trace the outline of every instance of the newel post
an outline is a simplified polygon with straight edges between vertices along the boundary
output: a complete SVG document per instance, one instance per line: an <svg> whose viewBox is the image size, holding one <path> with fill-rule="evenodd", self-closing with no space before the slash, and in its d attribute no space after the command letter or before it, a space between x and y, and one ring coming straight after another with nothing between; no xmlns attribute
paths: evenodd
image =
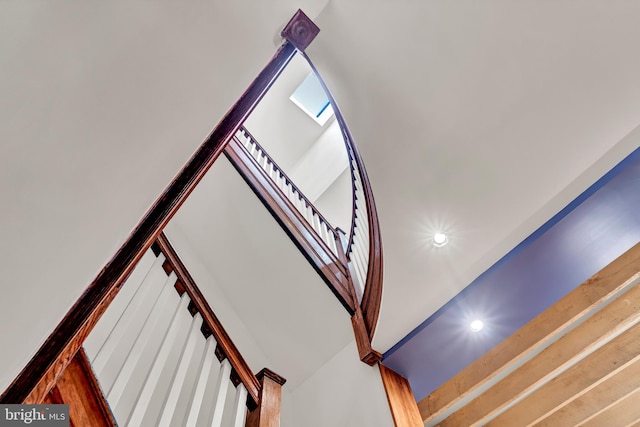
<svg viewBox="0 0 640 427"><path fill-rule="evenodd" d="M281 392L282 387L287 380L266 368L265 368L256 375L261 384L260 402L258 406L248 414L245 427L280 427L280 422Z"/></svg>

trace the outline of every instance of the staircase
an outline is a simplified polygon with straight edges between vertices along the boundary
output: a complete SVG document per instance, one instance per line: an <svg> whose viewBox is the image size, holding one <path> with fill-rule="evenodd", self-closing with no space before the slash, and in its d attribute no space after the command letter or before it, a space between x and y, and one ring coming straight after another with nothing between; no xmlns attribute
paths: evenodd
<svg viewBox="0 0 640 427"><path fill-rule="evenodd" d="M89 360L93 368L84 371L102 412L105 425L201 425L262 427L279 425L280 388L286 380L266 369L255 375L243 359L161 231L227 145L236 167L280 223L335 294L351 316L360 359L373 366L381 358L371 347L381 301L382 255L377 215L364 166L338 109L333 106L345 139L353 187L353 220L351 230L345 233L330 224L241 125L251 111L296 52L296 48L301 52L309 41L299 44L298 36L308 40L309 20L299 11L283 31L287 39L269 63L158 199L114 257L98 275L21 373L0 398L1 403L75 402L51 394L75 365L75 360L86 368ZM80 416L83 407L71 408L72 418Z"/></svg>
<svg viewBox="0 0 640 427"><path fill-rule="evenodd" d="M229 338L166 238L163 234L149 251L144 255L111 305L85 342L84 346L98 381L119 426L207 426L244 427L248 407L254 410L260 403L261 385Z"/></svg>

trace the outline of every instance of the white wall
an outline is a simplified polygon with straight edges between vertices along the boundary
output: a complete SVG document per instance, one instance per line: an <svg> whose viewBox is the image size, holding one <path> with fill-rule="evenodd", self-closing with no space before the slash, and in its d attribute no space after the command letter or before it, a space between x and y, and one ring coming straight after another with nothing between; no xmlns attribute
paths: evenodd
<svg viewBox="0 0 640 427"><path fill-rule="evenodd" d="M286 2L199 2L195 3L120 1L106 3L64 0L54 2L7 0L0 3L0 249L3 279L0 285L0 393L8 386L80 295L114 253L159 194L275 52L273 36L298 8ZM324 2L308 0L305 7Z"/></svg>
<svg viewBox="0 0 640 427"><path fill-rule="evenodd" d="M390 427L394 426L378 367L370 367L359 360L355 341L353 341L296 389L289 390L284 386L281 423L282 427Z"/></svg>
<svg viewBox="0 0 640 427"><path fill-rule="evenodd" d="M338 226L348 233L350 228L352 208L351 183L348 171L348 159L341 130L335 117L330 119L323 127L319 125L291 101L289 97L312 70L303 57L297 55L292 61L245 123L246 127L309 200L314 204L333 226Z"/></svg>
<svg viewBox="0 0 640 427"><path fill-rule="evenodd" d="M200 258L193 250L191 245L175 223L169 223L165 232L176 252L200 289L205 298L253 372L257 372L263 368L273 366L256 341L252 334L235 311L225 295L223 290L218 284Z"/></svg>
<svg viewBox="0 0 640 427"><path fill-rule="evenodd" d="M281 168L288 174L290 170L311 145L325 130L290 100L288 99L312 70L301 55L295 55L284 71L246 121L245 126L265 149Z"/></svg>
<svg viewBox="0 0 640 427"><path fill-rule="evenodd" d="M349 169L345 169L322 194L314 203L314 204L326 219L335 227L339 227L348 235L350 230L352 218L352 187L351 174Z"/></svg>
<svg viewBox="0 0 640 427"><path fill-rule="evenodd" d="M323 132L294 165L288 175L309 200L313 203L325 192L348 166L349 162L339 123L334 119L331 123L326 125ZM351 205L351 190L344 196L347 207Z"/></svg>

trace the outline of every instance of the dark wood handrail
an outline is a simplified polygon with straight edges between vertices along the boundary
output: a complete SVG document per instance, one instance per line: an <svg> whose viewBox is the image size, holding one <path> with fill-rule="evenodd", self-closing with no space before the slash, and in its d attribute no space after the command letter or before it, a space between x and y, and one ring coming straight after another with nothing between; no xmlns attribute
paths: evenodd
<svg viewBox="0 0 640 427"><path fill-rule="evenodd" d="M115 296L132 269L205 174L223 150L225 146L295 54L296 48L288 41L282 44L266 66L216 126L211 133L159 197L114 256L104 267L33 357L0 397L0 403L37 403L41 402L64 370Z"/></svg>
<svg viewBox="0 0 640 427"><path fill-rule="evenodd" d="M307 259L320 275L345 308L351 314L355 313L356 302L350 286L348 268L340 258L332 251L298 210L257 162L246 150L238 139L234 138L224 151L226 156L245 181L267 208ZM336 246L340 252L343 248L339 241L339 235L336 235Z"/></svg>
<svg viewBox="0 0 640 427"><path fill-rule="evenodd" d="M255 405L258 405L260 400L260 384L257 377L255 376L208 303L190 274L163 232L157 238L156 243L175 273L178 279L185 289L196 309L200 314L204 322L212 333L220 349L228 360L247 390L249 396Z"/></svg>
<svg viewBox="0 0 640 427"><path fill-rule="evenodd" d="M330 230L334 236L338 237L338 232L331 224L321 213L315 206L304 194L287 175L283 169L279 166L258 141L243 125L240 130L240 131L244 132L261 151L269 162L274 165L277 171L291 186L301 197L307 206L311 208L316 215L323 221Z"/></svg>
<svg viewBox="0 0 640 427"><path fill-rule="evenodd" d="M353 159L356 163L363 188L367 211L369 247L367 276L362 300L360 304L370 340L373 339L381 307L383 280L383 254L379 220L371 186L362 158L338 106L318 71L306 53L301 52L308 62L311 68L316 75L329 99L342 132L347 149L353 153ZM353 205L353 220L349 244L353 241L355 229L355 199ZM352 173L352 182L354 182L353 169L350 165Z"/></svg>

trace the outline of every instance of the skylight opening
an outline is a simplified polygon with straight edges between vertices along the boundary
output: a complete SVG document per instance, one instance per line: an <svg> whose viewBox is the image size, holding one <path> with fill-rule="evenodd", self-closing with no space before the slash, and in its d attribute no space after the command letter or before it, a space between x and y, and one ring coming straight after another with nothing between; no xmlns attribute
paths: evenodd
<svg viewBox="0 0 640 427"><path fill-rule="evenodd" d="M321 84L316 75L312 71L298 87L290 97L290 100L295 104L320 125L323 126L334 114L331 104Z"/></svg>

